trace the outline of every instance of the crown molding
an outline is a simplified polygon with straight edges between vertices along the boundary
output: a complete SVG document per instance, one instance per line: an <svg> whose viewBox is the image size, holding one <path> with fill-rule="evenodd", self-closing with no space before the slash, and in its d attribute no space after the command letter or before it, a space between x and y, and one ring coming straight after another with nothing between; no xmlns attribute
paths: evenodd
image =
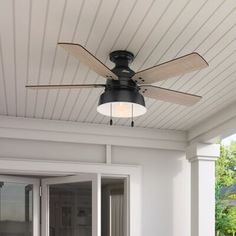
<svg viewBox="0 0 236 236"><path fill-rule="evenodd" d="M15 139L34 140L58 142L63 142L89 144L111 145L131 147L151 148L173 150L185 151L187 144L187 136L185 131L178 131L133 127L123 127L84 123L38 119L4 116L0 116L0 138Z"/></svg>
<svg viewBox="0 0 236 236"><path fill-rule="evenodd" d="M234 103L223 109L212 116L196 125L189 130L188 135L188 141L192 143L197 142L203 142L214 143L218 142L224 138L231 135L236 133L236 104Z"/></svg>

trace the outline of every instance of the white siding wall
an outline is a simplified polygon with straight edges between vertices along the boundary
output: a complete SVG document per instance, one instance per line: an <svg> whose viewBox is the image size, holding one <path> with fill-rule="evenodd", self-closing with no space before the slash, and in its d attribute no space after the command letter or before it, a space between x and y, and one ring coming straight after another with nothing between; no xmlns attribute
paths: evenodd
<svg viewBox="0 0 236 236"><path fill-rule="evenodd" d="M189 164L185 158L184 152L153 149L138 148L130 147L112 146L112 154L111 152L112 163L133 164L137 164L143 166L142 197L142 236L190 236L190 168ZM93 163L104 163L106 151L104 145L98 145L82 144L24 140L4 139L0 139L0 144L1 156L10 157L17 157L33 159L68 160Z"/></svg>
<svg viewBox="0 0 236 236"><path fill-rule="evenodd" d="M112 156L113 163L139 164L143 166L142 207L143 232L142 233L143 236L190 236L190 165L185 159L185 155L181 152L150 149L139 149L119 147L113 147Z"/></svg>

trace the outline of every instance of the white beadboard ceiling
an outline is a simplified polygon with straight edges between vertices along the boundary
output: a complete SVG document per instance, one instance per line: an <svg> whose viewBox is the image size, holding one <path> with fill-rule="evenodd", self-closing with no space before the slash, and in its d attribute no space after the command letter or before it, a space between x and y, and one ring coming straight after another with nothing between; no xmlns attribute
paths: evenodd
<svg viewBox="0 0 236 236"><path fill-rule="evenodd" d="M148 111L145 115L135 119L135 126L183 130L187 130L198 123L236 101L236 0L230 0L124 0L0 0L0 115L14 116L96 123L108 123L108 118L104 117L96 112L97 101L102 90L98 89L68 90L25 90L25 84L42 84L99 83L105 81L58 47L56 42L72 42L81 44L94 54L109 67L113 66L108 57L109 53L114 50L128 50L134 53L136 57L131 66L133 70L137 71L195 51L201 54L209 62L209 68L157 83L160 86L185 92L201 95L203 99L193 107L186 107L165 102L146 99ZM114 119L115 125L130 125L130 119Z"/></svg>

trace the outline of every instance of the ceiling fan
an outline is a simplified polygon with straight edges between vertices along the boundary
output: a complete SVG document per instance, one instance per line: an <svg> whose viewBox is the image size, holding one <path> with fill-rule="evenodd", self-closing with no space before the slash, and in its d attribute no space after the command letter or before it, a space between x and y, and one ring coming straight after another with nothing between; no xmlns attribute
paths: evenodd
<svg viewBox="0 0 236 236"><path fill-rule="evenodd" d="M106 83L102 84L77 84L63 85L26 85L27 88L42 89L53 89L98 88L104 88L104 91L101 95L98 104L97 111L106 116L123 118L136 117L144 114L147 110L145 106L144 96L155 99L178 104L188 106L193 105L201 99L201 97L196 95L163 88L151 84L197 70L203 69L209 65L199 54L195 52L163 63L141 71L135 72L129 68L129 64L133 61L134 55L130 52L122 50L114 51L110 53L110 60L115 63L115 67L111 70L81 45L72 43L57 43L69 53L79 59L80 62L85 64L98 74L106 79Z"/></svg>

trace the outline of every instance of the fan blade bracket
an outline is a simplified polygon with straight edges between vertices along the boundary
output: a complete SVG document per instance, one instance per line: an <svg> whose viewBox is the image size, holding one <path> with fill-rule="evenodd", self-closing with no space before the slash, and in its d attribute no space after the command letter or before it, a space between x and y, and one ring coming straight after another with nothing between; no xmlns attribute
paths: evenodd
<svg viewBox="0 0 236 236"><path fill-rule="evenodd" d="M147 88L140 88L139 92L140 90L140 94L141 92L144 96L145 94L145 93L147 90Z"/></svg>
<svg viewBox="0 0 236 236"><path fill-rule="evenodd" d="M141 77L138 77L134 79L135 82L139 84L144 84L145 83L145 79ZM133 79L133 78L132 77L132 79Z"/></svg>
<svg viewBox="0 0 236 236"><path fill-rule="evenodd" d="M110 75L106 75L104 76L108 79L112 79L116 80L116 78L114 76Z"/></svg>

